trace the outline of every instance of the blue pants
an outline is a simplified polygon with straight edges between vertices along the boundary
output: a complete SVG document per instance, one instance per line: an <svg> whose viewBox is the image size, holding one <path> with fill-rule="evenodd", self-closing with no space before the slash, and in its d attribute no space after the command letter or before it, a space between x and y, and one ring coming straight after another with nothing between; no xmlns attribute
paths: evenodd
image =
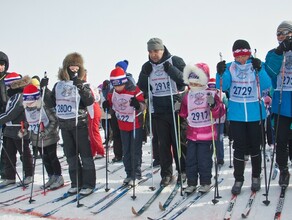
<svg viewBox="0 0 292 220"><path fill-rule="evenodd" d="M123 149L123 161L125 168L125 170L127 177L132 177L133 179L135 174L135 178L137 178L141 177L141 173L142 153L142 128L137 128L135 131L135 140L133 136L133 131L122 131L121 129L121 137Z"/></svg>
<svg viewBox="0 0 292 220"><path fill-rule="evenodd" d="M198 183L198 176L200 179L200 184L202 185L207 184L211 184L212 172L212 154L213 152L212 147L212 143L211 141L201 142L197 142L189 140L188 141L187 145L186 166L186 172L188 181L188 185L192 185L196 186Z"/></svg>

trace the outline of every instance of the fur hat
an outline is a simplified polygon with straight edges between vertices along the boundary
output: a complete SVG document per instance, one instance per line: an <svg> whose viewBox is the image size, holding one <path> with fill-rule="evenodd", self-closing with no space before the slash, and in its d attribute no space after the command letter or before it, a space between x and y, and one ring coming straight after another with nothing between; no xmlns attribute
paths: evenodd
<svg viewBox="0 0 292 220"><path fill-rule="evenodd" d="M125 73L123 69L118 67L111 71L110 78L110 82L111 82L113 86L118 86L124 84L128 81Z"/></svg>
<svg viewBox="0 0 292 220"><path fill-rule="evenodd" d="M214 78L210 78L209 82L208 83L208 88L210 88L215 89L216 87L216 79Z"/></svg>
<svg viewBox="0 0 292 220"><path fill-rule="evenodd" d="M284 21L278 26L277 31L281 31L286 30L292 32L292 21Z"/></svg>
<svg viewBox="0 0 292 220"><path fill-rule="evenodd" d="M198 63L194 65L186 65L183 72L184 76L184 82L189 85L190 82L199 84L203 86L206 86L209 80L210 74L209 68L207 64L203 63Z"/></svg>
<svg viewBox="0 0 292 220"><path fill-rule="evenodd" d="M151 38L147 43L148 47L148 51L155 50L164 50L164 46L162 40L158 38Z"/></svg>
<svg viewBox="0 0 292 220"><path fill-rule="evenodd" d="M83 79L85 75L85 71L83 58L82 57L79 53L75 52L73 53L71 53L66 56L63 61L63 67L59 69L58 78L59 80L63 80L67 81L70 80L69 74L68 73L67 68L71 66L77 66L79 67L78 76L79 79Z"/></svg>
<svg viewBox="0 0 292 220"><path fill-rule="evenodd" d="M235 57L239 56L243 56L247 55L250 56L251 54L251 49L249 43L247 41L240 39L235 41L232 48L234 58Z"/></svg>
<svg viewBox="0 0 292 220"><path fill-rule="evenodd" d="M25 87L24 86L23 93L23 102L32 102L38 100L40 97L40 92L38 88L35 85L31 84L30 84Z"/></svg>
<svg viewBox="0 0 292 220"><path fill-rule="evenodd" d="M126 60L122 60L124 61L121 61L117 63L116 63L115 67L119 67L123 69L125 73L127 71L128 63L128 61Z"/></svg>
<svg viewBox="0 0 292 220"><path fill-rule="evenodd" d="M5 85L11 88L11 89L15 89L22 88L29 84L31 81L30 77L29 76L25 76L23 77L19 74L15 72L10 72L12 73L7 74L5 78L4 79Z"/></svg>

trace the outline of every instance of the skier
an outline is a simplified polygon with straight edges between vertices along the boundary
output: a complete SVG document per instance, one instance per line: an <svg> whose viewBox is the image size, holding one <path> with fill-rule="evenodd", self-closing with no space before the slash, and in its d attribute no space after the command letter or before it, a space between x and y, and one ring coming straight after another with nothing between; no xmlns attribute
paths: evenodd
<svg viewBox="0 0 292 220"><path fill-rule="evenodd" d="M205 192L209 190L211 184L212 170L212 152L213 154L212 140L217 140L217 130L213 120L225 114L224 106L215 90L208 88L207 84L209 80L209 68L207 64L203 63L199 63L194 65L187 65L184 69L184 82L188 85L190 89L183 99L180 111L180 116L187 119L188 124L187 131L187 141L186 168L187 182L188 186L185 190L186 193L191 193L196 190L199 177L201 188L200 186L200 191Z"/></svg>
<svg viewBox="0 0 292 220"><path fill-rule="evenodd" d="M94 104L94 98L88 85L84 84L83 78L85 73L82 56L78 53L74 52L67 55L64 59L62 68L59 69L58 78L60 81L55 84L51 93L47 88L44 101L48 108L56 107L56 112L58 119L64 145L64 151L69 167L69 173L71 181L71 188L69 188L68 193L75 194L79 192L79 188L81 188L80 193L82 195L88 195L92 193L96 182L96 175L95 168L88 136L88 125L87 106ZM48 78L43 78L41 81L41 88L48 85ZM78 120L76 125L77 116Z"/></svg>
<svg viewBox="0 0 292 220"><path fill-rule="evenodd" d="M43 159L43 162L47 172L49 178L44 186L45 188L56 189L65 184L63 177L61 173L61 168L59 160L57 156L57 143L59 139L58 120L54 109L47 108L42 101L39 89L35 85L29 84L24 88L23 93L23 104L25 111L26 119L29 125L28 129L30 132L30 138L32 145L37 147L39 152ZM40 117L41 119L41 123L43 123L44 129L43 131L41 127L39 127Z"/></svg>
<svg viewBox="0 0 292 220"><path fill-rule="evenodd" d="M159 148L159 152L161 171L161 180L160 185L166 186L170 184L172 180L173 171L172 167L173 159L173 154L176 164L176 168L179 173L179 177L178 181L180 182L181 175L184 181L185 177L185 159L183 155L178 161L179 157L177 150L178 148L176 141L179 137L176 137L175 130L177 130L177 112L173 115L174 107L176 102L181 103L181 97L180 92L184 92L185 86L183 79L183 70L185 66L185 63L181 57L171 55L167 48L164 45L161 39L157 38L151 38L147 43L148 48L149 60L143 64L141 71L139 75L139 79L137 84L145 94L148 94L148 79L151 89L153 98L153 105L154 111L153 116L153 120L156 120ZM182 152L185 156L185 149L182 147Z"/></svg>
<svg viewBox="0 0 292 220"><path fill-rule="evenodd" d="M280 186L289 186L289 178L290 176L287 164L288 160L288 151L287 147L289 135L290 126L292 122L292 85L288 79L291 79L292 57L292 21L284 21L277 27L277 39L279 43L278 47L269 51L266 56L266 70L271 78L274 91L272 101L272 112L274 115L275 124L275 128L278 129L276 140L276 162L278 165L280 170L279 183Z"/></svg>
<svg viewBox="0 0 292 220"><path fill-rule="evenodd" d="M16 173L16 155L18 150L20 155L20 159L23 164L24 175L23 184L26 185L32 182L32 175L33 171L32 162L32 157L29 146L29 137L27 133L19 137L18 134L20 132L24 132L20 124L25 122L25 114L22 101L22 96L23 88L30 83L30 76L25 76L23 77L17 73L13 72L6 75L4 79L5 84L7 88L7 92L9 99L6 107L6 111L0 115L0 125L6 124L3 136L6 137L6 142L3 146L4 150L3 154L4 174L5 178L0 184L1 185L7 185L15 183Z"/></svg>
<svg viewBox="0 0 292 220"><path fill-rule="evenodd" d="M108 94L108 100L103 103L103 108L109 109L111 106L115 113L118 120L118 124L120 131L123 149L123 162L125 167L125 171L127 176L124 180L124 184L132 185L134 179L141 179L142 148L142 121L141 114L144 110L146 106L144 100L143 92L128 79L123 69L118 67L111 71L110 78L111 83L114 87L114 90ZM135 138L133 136L135 131ZM135 128L134 125L134 119L135 121Z"/></svg>
<svg viewBox="0 0 292 220"><path fill-rule="evenodd" d="M230 122L230 130L232 130L232 137L234 141L233 145L234 151L233 157L234 173L235 182L231 191L235 195L240 194L244 179L245 158L243 157L248 151L251 156L252 172L252 176L251 191L259 191L261 186L261 181L260 177L261 171L261 151L260 147L261 143L261 124L266 117L266 114L263 101L261 102L262 118L260 116L258 86L260 86L260 95L262 91L270 88L271 84L270 80L263 66L264 64L257 58L251 57L251 49L249 43L245 40L240 39L235 41L232 48L233 54L235 60L227 64L223 60L217 64L216 87L220 89L220 75L222 78L223 83L222 87L223 91L229 90L230 97L228 104L228 111L227 118ZM260 85L257 85L256 75L258 74Z"/></svg>

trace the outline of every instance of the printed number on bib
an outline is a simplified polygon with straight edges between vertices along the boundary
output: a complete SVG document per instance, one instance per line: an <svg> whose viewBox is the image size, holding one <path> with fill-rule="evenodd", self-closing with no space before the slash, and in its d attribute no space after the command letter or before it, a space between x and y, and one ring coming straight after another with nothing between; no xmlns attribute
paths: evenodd
<svg viewBox="0 0 292 220"><path fill-rule="evenodd" d="M199 121L206 120L208 117L209 116L208 111L203 111L205 112L194 112L191 114L193 118L191 119L195 121Z"/></svg>
<svg viewBox="0 0 292 220"><path fill-rule="evenodd" d="M251 94L252 90L252 87L247 87L233 86L233 91L235 92L232 92L236 95L246 96Z"/></svg>
<svg viewBox="0 0 292 220"><path fill-rule="evenodd" d="M61 113L62 112L71 112L72 110L72 106L71 105L67 105L63 104L65 105L58 105L57 108L57 112Z"/></svg>

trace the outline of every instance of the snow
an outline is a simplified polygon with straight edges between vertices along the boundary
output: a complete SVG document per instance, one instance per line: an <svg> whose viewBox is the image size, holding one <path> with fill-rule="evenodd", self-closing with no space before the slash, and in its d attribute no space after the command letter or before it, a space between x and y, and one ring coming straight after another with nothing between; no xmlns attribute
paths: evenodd
<svg viewBox="0 0 292 220"><path fill-rule="evenodd" d="M164 189L160 195L146 211L139 217L134 216L131 211L132 205L138 211L149 199L154 192L149 189L152 185L159 189L160 176L159 172L153 175L153 183L151 178L146 182L138 186L135 191L136 199L132 199L133 192L132 190L108 209L96 215L92 215L91 211L95 211L107 203L113 196L105 200L92 209L85 208L108 194L121 185L125 175L124 169L121 169L113 174L109 174L109 180L108 185L111 191L105 192L104 187L79 202L85 206L77 208L77 203L70 204L63 207L50 218L55 219L147 219L147 216L152 217L159 217L162 213L158 207L159 202L164 203L174 186L174 183ZM218 199L218 203L214 205L212 201L214 198L214 191L212 191L189 208L181 215L176 219L223 219L231 194L230 190L234 181L233 176L233 168L230 168L228 139L225 137L225 163L221 170L219 178L224 178L223 182L219 185L219 194L222 198ZM23 214L20 209L25 209L37 206L60 196L67 192L69 185L54 191L51 191L44 195L39 192L33 194L34 203L29 204L30 187L25 190L19 188L3 193L4 189L0 190L0 202L2 202L20 195L29 194L27 199L10 206L4 206L0 204L0 219L39 219L39 213L45 213L57 207L61 206L76 197L71 197L55 203L49 203L43 206L37 208L31 213ZM250 213L248 219L272 219L274 215L280 191L278 184L278 175L271 183L268 199L270 203L267 207L263 202L266 198L263 194L265 191L264 176L262 177L262 189L257 195ZM250 166L250 160L246 163L245 180L242 192L238 197L232 215L232 219L241 219L241 215L249 198L250 192L251 164ZM286 199L282 215L282 219L291 219L292 211L289 207L292 196L292 191L289 186L286 193ZM39 158L37 162L34 187L34 191L39 189L42 184L43 179L41 162ZM150 166L150 146L149 141L143 147L143 160L142 169ZM97 171L97 186L106 182L105 168ZM65 181L69 181L67 166L65 159L60 159L62 161L63 174ZM97 169L105 164L105 158L94 161ZM116 163L108 166L110 172L123 163ZM22 167L18 159L17 168L18 172L22 177ZM179 191L169 207L181 198ZM63 149L59 145L58 150L58 155L63 157ZM110 162L113 157L112 147L109 153ZM270 162L267 162L268 172L270 167ZM151 169L142 173L145 174L151 172ZM174 211L165 217L170 217ZM179 207L184 207L185 203Z"/></svg>

